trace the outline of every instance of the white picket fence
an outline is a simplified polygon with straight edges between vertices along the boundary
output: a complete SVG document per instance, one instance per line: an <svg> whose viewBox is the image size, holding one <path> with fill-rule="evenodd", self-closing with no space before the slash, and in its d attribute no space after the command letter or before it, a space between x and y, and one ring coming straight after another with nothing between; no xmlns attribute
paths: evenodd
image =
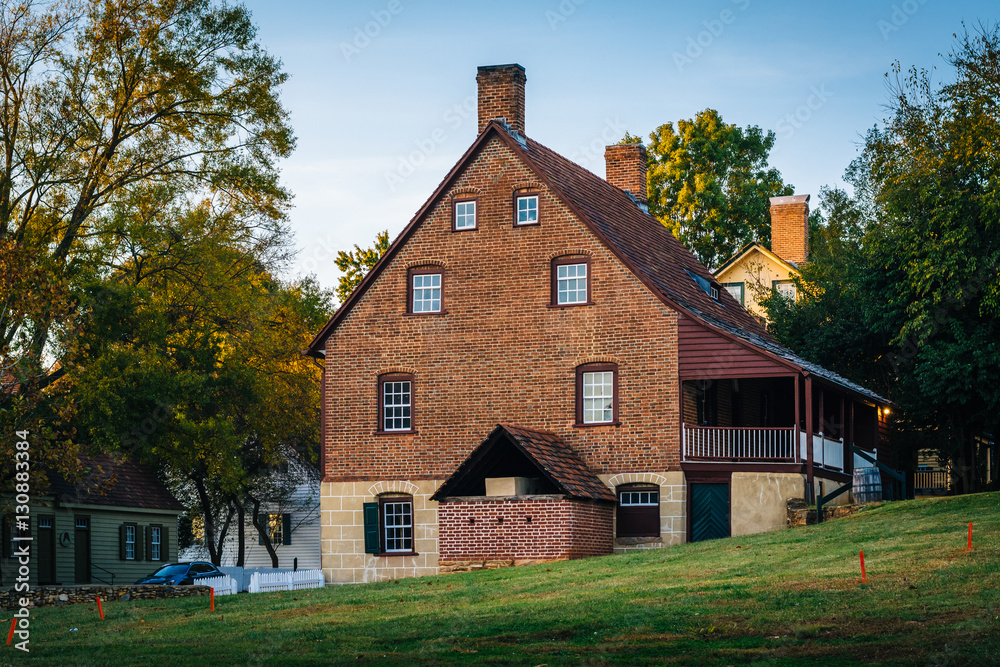
<svg viewBox="0 0 1000 667"><path fill-rule="evenodd" d="M233 595L237 594L239 590L239 586L236 580L228 575L199 579L195 582L199 585L212 586L215 596L228 595Z"/></svg>
<svg viewBox="0 0 1000 667"><path fill-rule="evenodd" d="M321 570L299 570L291 572L278 572L266 573L256 572L251 575L250 581L247 591L251 593L266 592L284 590L294 590L324 587L325 581Z"/></svg>

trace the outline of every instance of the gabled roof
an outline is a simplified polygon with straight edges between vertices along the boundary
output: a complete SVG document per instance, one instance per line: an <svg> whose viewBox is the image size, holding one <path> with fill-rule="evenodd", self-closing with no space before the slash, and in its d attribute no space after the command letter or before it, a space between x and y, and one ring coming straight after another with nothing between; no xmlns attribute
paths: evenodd
<svg viewBox="0 0 1000 667"><path fill-rule="evenodd" d="M68 503L176 511L181 513L186 509L166 488L149 467L126 459L120 459L104 454L91 457L80 456L80 464L88 470L78 482L70 483L58 473L49 472L51 494L61 502Z"/></svg>
<svg viewBox="0 0 1000 667"><path fill-rule="evenodd" d="M806 372L859 392L884 404L888 401L819 366L807 362L779 344L754 317L720 285L718 300L713 298L692 279L692 274L718 286L715 276L699 262L660 221L640 208L629 195L588 170L529 138L515 137L499 122L491 121L355 290L310 344L306 354L322 358L324 342L404 245L431 209L447 193L448 188L490 138L497 137L560 199L603 244L666 305L689 314L710 328L735 336L740 343L765 354L778 356Z"/></svg>
<svg viewBox="0 0 1000 667"><path fill-rule="evenodd" d="M774 262L787 268L792 272L799 273L798 264L786 261L772 251L760 244L755 242L751 242L746 245L722 265L713 272L714 276L718 277L729 268L743 260L748 255L755 250L766 256Z"/></svg>
<svg viewBox="0 0 1000 667"><path fill-rule="evenodd" d="M556 434L508 424L499 424L482 443L466 459L432 497L434 501L452 495L452 490L458 487L472 475L482 473L477 464L485 458L496 448L504 443L512 444L536 467L538 471L564 495L575 498L616 502L615 495L584 463L577 453Z"/></svg>
<svg viewBox="0 0 1000 667"><path fill-rule="evenodd" d="M523 146L498 121L491 121L381 258L310 344L306 353L320 358L326 339L351 310L403 246L435 204L445 195L450 185L490 138L497 137L522 158L526 165L636 276L662 300L675 309L687 310L695 314L703 312L764 336L769 336L761 325L727 292L721 288L718 301L709 296L692 278L689 272L717 285L715 278L656 218L641 210L630 196L591 172L531 139L525 139Z"/></svg>

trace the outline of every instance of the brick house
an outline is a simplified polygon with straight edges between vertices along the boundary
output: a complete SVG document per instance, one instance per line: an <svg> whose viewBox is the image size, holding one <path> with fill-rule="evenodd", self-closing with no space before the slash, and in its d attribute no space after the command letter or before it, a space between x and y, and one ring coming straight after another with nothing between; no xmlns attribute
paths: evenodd
<svg viewBox="0 0 1000 667"><path fill-rule="evenodd" d="M854 464L849 445L875 450L884 399L783 349L646 209L646 155L639 144L607 147L607 182L524 135L524 70L518 64L479 68L479 135L378 263L313 341L307 353L323 360L321 482L322 564L329 581L358 582L489 566L567 559L784 527L785 503L847 482Z"/></svg>

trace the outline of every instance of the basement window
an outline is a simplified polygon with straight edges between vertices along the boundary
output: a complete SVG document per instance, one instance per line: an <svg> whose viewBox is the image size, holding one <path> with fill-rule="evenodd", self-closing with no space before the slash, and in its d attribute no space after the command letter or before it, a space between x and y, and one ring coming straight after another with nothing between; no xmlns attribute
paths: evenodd
<svg viewBox="0 0 1000 667"><path fill-rule="evenodd" d="M659 488L655 486L630 485L618 487L618 495L619 501L616 517L616 537L660 537Z"/></svg>
<svg viewBox="0 0 1000 667"><path fill-rule="evenodd" d="M379 498L378 502L363 504L365 543L365 552L382 555L415 555L413 547L413 504L411 496L389 496Z"/></svg>

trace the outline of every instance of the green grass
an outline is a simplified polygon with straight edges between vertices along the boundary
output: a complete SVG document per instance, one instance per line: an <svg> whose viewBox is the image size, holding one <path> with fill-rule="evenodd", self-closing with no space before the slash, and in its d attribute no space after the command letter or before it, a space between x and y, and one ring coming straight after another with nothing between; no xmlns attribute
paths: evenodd
<svg viewBox="0 0 1000 667"><path fill-rule="evenodd" d="M218 598L216 613L207 612L208 598L106 604L103 623L92 604L40 609L32 614L30 656L5 646L2 663L195 665L352 664L601 665L605 664L792 665L822 664L981 665L1000 663L1000 493L889 504L823 525L602 558L555 564L305 591ZM869 584L860 585L858 550L865 550ZM965 552L967 522L974 521L974 550Z"/></svg>

